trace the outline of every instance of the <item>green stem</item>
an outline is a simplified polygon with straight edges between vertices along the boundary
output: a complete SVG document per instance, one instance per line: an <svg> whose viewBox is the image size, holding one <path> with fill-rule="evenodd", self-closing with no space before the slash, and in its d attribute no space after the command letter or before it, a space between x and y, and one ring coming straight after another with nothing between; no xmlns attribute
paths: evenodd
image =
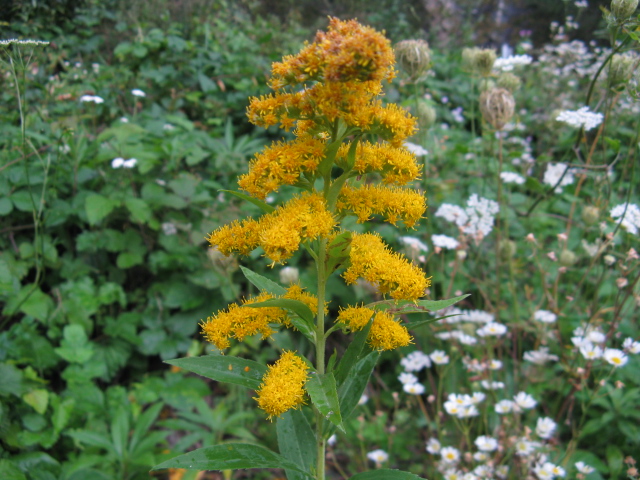
<svg viewBox="0 0 640 480"><path fill-rule="evenodd" d="M318 298L317 319L315 340L316 354L316 370L317 374L325 374L325 348L326 344L325 329L325 316L324 312L325 304L327 272L326 269L326 259L327 239L321 239L319 247L318 256L316 261L317 271L317 294ZM325 480L325 453L326 443L324 437L324 418L322 414L316 410L316 433L317 455L317 463L316 476L317 480Z"/></svg>

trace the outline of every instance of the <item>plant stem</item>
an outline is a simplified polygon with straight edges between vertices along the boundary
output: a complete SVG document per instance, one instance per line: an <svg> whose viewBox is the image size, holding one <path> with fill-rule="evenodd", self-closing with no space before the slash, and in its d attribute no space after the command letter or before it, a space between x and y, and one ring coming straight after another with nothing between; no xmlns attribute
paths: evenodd
<svg viewBox="0 0 640 480"><path fill-rule="evenodd" d="M317 374L324 374L325 370L325 317L324 313L326 290L326 255L327 239L321 239L319 247L318 256L316 261L317 271L317 294L318 298L317 319L315 340L316 354L316 368ZM316 476L317 480L325 480L325 451L326 445L323 432L324 426L324 416L316 409L316 431L317 461Z"/></svg>

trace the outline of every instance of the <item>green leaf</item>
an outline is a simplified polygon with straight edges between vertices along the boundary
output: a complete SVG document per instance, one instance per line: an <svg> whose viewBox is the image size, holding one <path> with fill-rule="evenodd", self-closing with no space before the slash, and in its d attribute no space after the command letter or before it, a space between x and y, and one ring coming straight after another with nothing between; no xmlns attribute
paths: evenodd
<svg viewBox="0 0 640 480"><path fill-rule="evenodd" d="M27 480L27 479L23 472L11 461L7 459L0 459L0 477L4 480Z"/></svg>
<svg viewBox="0 0 640 480"><path fill-rule="evenodd" d="M143 200L138 198L133 197L129 197L124 200L124 204L131 214L134 220L140 223L147 223L152 216L152 212L150 208L147 203Z"/></svg>
<svg viewBox="0 0 640 480"><path fill-rule="evenodd" d="M118 206L118 202L98 194L88 195L85 201L85 210L90 224L95 225L108 215L114 208Z"/></svg>
<svg viewBox="0 0 640 480"><path fill-rule="evenodd" d="M124 459L127 448L127 443L129 431L129 413L127 409L122 406L120 406L117 410L111 424L111 436L115 452L120 459Z"/></svg>
<svg viewBox="0 0 640 480"><path fill-rule="evenodd" d="M70 363L85 363L90 359L94 352L92 345L88 341L86 334L82 326L76 324L68 325L64 328L63 333L64 338L61 342L61 347L54 350L57 354Z"/></svg>
<svg viewBox="0 0 640 480"><path fill-rule="evenodd" d="M32 292L20 306L20 311L43 322L47 320L49 314L54 308L53 300L49 296L42 292L38 286L34 289L34 285L28 285L16 296L26 295L32 291Z"/></svg>
<svg viewBox="0 0 640 480"><path fill-rule="evenodd" d="M390 469L378 469L376 470L360 473L352 476L350 480L423 480L423 477L413 474L413 473Z"/></svg>
<svg viewBox="0 0 640 480"><path fill-rule="evenodd" d="M340 411L343 419L348 419L361 397L369 380L369 378L380 356L380 352L373 351L361 359L349 370L345 380L338 388L338 395L340 407Z"/></svg>
<svg viewBox="0 0 640 480"><path fill-rule="evenodd" d="M72 430L65 433L70 436L75 440L81 443L105 449L112 454L116 454L113 446L107 438L101 434L94 432L82 430Z"/></svg>
<svg viewBox="0 0 640 480"><path fill-rule="evenodd" d="M331 272L344 265L349 261L349 256L352 233L350 230L342 233L332 240L330 244L327 247L327 255L328 259L327 266L328 271Z"/></svg>
<svg viewBox="0 0 640 480"><path fill-rule="evenodd" d="M405 323L404 326L408 329L414 329L426 325L431 324L450 317L454 317L459 315L458 313L454 315L450 315L439 317L433 318L429 318L412 322Z"/></svg>
<svg viewBox="0 0 640 480"><path fill-rule="evenodd" d="M163 405L162 403L157 403L146 410L139 416L135 424L134 430L130 440L129 449L130 456L134 458L138 456L136 450L140 444L142 446L142 439L147 435L162 409Z"/></svg>
<svg viewBox="0 0 640 480"><path fill-rule="evenodd" d="M275 453L263 447L257 445L234 443L228 443L199 449L164 462L156 466L151 470L156 470L172 468L180 468L204 470L228 470L260 468L282 468L299 472L313 479L309 473L305 472L294 463Z"/></svg>
<svg viewBox="0 0 640 480"><path fill-rule="evenodd" d="M229 190L220 189L219 192L223 192L237 197L251 203L259 208L266 213L274 212L275 208L260 200L249 196L240 192Z"/></svg>
<svg viewBox="0 0 640 480"><path fill-rule="evenodd" d="M299 320L294 317L290 319L292 324L312 342L315 342L315 338L314 317L312 312L307 305L302 302L297 300L277 298L278 299L271 299L256 303L246 304L242 307L246 308L277 307L292 311L301 318Z"/></svg>
<svg viewBox="0 0 640 480"><path fill-rule="evenodd" d="M341 359L335 374L336 381L339 385L343 383L352 367L354 366L361 357L364 352L369 353L370 349L366 348L366 341L368 337L372 323L371 319L365 328L355 334L353 341L351 341L347 349Z"/></svg>
<svg viewBox="0 0 640 480"><path fill-rule="evenodd" d="M165 361L168 363L217 381L234 384L257 390L262 382L262 378L267 370L266 366L253 361L231 356L221 355L210 355L206 356L184 358Z"/></svg>
<svg viewBox="0 0 640 480"><path fill-rule="evenodd" d="M286 459L296 464L305 471L310 472L315 470L316 458L316 452L315 435L302 411L297 409L286 411L278 420L276 425L277 431L278 446L281 453ZM286 472L288 480L302 480L305 476L293 471L289 470Z"/></svg>
<svg viewBox="0 0 640 480"><path fill-rule="evenodd" d="M54 411L51 419L52 419L53 428L56 435L60 434L67 424L70 418L76 403L75 398L67 398L61 402L59 397L53 397L52 403Z"/></svg>
<svg viewBox="0 0 640 480"><path fill-rule="evenodd" d="M331 372L324 374L312 374L305 387L310 396L313 403L322 415L344 432L337 393L335 378Z"/></svg>
<svg viewBox="0 0 640 480"><path fill-rule="evenodd" d="M0 216L4 216L10 214L13 209L13 204L12 202L9 198L5 197L4 198L0 198Z"/></svg>
<svg viewBox="0 0 640 480"><path fill-rule="evenodd" d="M245 267L239 266L242 272L249 282L250 282L259 289L265 291L270 294L279 296L287 293L287 289L273 281Z"/></svg>
<svg viewBox="0 0 640 480"><path fill-rule="evenodd" d="M47 408L49 400L49 392L44 389L35 389L23 395L23 400L29 405L34 408L34 410L40 414L44 414Z"/></svg>
<svg viewBox="0 0 640 480"><path fill-rule="evenodd" d="M386 310L390 313L396 315L416 313L421 313L438 311L448 307L462 300L471 294L466 294L446 300L420 300L416 302L408 301L404 300L398 301L387 300L376 302L366 305L366 308L372 308L378 310Z"/></svg>
<svg viewBox="0 0 640 480"><path fill-rule="evenodd" d="M143 257L140 253L134 252L121 252L116 259L116 264L118 268L123 269L127 269L139 264L143 263Z"/></svg>
<svg viewBox="0 0 640 480"><path fill-rule="evenodd" d="M0 377L3 381L0 381L0 396L4 396L13 395L18 396L23 392L22 377L22 371L10 364L0 363Z"/></svg>
<svg viewBox="0 0 640 480"><path fill-rule="evenodd" d="M608 466L610 470L611 479L615 479L621 472L623 468L623 460L624 456L619 447L613 444L608 444L606 450L606 455Z"/></svg>

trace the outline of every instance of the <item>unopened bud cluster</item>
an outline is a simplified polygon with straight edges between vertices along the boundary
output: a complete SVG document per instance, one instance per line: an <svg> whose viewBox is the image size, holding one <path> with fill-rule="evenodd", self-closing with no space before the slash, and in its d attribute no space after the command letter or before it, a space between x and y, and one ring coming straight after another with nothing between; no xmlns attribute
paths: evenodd
<svg viewBox="0 0 640 480"><path fill-rule="evenodd" d="M427 72L431 66L431 53L427 42L420 40L406 40L398 43L395 47L396 60L400 67L408 74L410 78L415 79L419 78Z"/></svg>
<svg viewBox="0 0 640 480"><path fill-rule="evenodd" d="M495 51L491 49L482 49L475 47L471 48L464 48L462 52L462 62L463 68L471 74L487 77L491 75L494 64L497 58L497 55Z"/></svg>
<svg viewBox="0 0 640 480"><path fill-rule="evenodd" d="M500 130L510 121L514 114L515 110L515 101L513 95L507 90L503 88L492 88L483 92L480 96L480 110L485 121L489 123L495 130Z"/></svg>

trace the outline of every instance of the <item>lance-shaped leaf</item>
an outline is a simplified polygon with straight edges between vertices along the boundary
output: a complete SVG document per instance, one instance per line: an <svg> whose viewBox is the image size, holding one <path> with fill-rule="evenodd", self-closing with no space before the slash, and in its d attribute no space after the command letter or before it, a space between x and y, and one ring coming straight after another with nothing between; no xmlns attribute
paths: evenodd
<svg viewBox="0 0 640 480"><path fill-rule="evenodd" d="M204 470L228 470L262 468L282 468L299 472L312 479L310 474L304 471L297 465L278 454L258 445L235 443L229 443L201 448L169 460L155 466L152 470L158 470L172 468L178 468Z"/></svg>
<svg viewBox="0 0 640 480"><path fill-rule="evenodd" d="M177 366L185 370L190 371L214 380L239 385L256 390L258 389L267 370L265 366L257 362L232 356L220 355L210 355L206 356L181 358L166 361L166 363Z"/></svg>
<svg viewBox="0 0 640 480"><path fill-rule="evenodd" d="M366 342L371 328L372 322L370 319L365 328L355 334L347 349L341 359L335 374L336 381L338 385L342 384L350 371L361 357L371 352L371 349L366 346Z"/></svg>
<svg viewBox="0 0 640 480"><path fill-rule="evenodd" d="M299 300L278 298L274 299L270 299L260 302L245 304L243 308L277 307L287 309L295 314L300 318L292 317L290 319L292 324L312 342L316 341L315 340L314 317L313 313L308 306Z"/></svg>
<svg viewBox="0 0 640 480"><path fill-rule="evenodd" d="M277 432L278 446L282 456L301 467L305 471L310 472L315 471L316 459L316 452L315 435L304 414L301 410L293 409L284 413L277 421ZM288 480L304 480L305 476L297 472L288 469L286 472Z"/></svg>
<svg viewBox="0 0 640 480"><path fill-rule="evenodd" d="M251 203L259 208L266 213L274 212L275 208L260 200L252 197L248 195L236 191L228 190L221 189L220 192L224 192L237 197Z"/></svg>
<svg viewBox="0 0 640 480"><path fill-rule="evenodd" d="M438 311L448 307L462 300L471 294L467 294L445 300L420 300L416 302L403 300L395 302L391 300L387 300L376 302L366 305L367 308L372 308L378 310L385 310L394 315L417 313L422 313Z"/></svg>
<svg viewBox="0 0 640 480"><path fill-rule="evenodd" d="M240 268L245 277L255 286L260 290L261 290L276 296L283 295L287 293L286 289L277 283L245 267L240 266Z"/></svg>
<svg viewBox="0 0 640 480"><path fill-rule="evenodd" d="M340 410L335 379L332 373L322 374L313 373L306 384L305 387L310 396L312 402L320 412L327 419L344 432Z"/></svg>
<svg viewBox="0 0 640 480"><path fill-rule="evenodd" d="M452 315L449 315L441 317L424 319L413 322L408 322L403 325L408 329L414 329L420 327L424 325L435 323L441 320L452 317L458 316L460 314L456 314Z"/></svg>
<svg viewBox="0 0 640 480"><path fill-rule="evenodd" d="M376 470L370 471L357 474L351 477L350 480L425 480L421 477L412 473L391 469L378 469Z"/></svg>
<svg viewBox="0 0 640 480"><path fill-rule="evenodd" d="M342 266L346 266L349 261L349 256L352 234L349 230L340 234L335 238L331 242L327 247L327 271L332 272Z"/></svg>

